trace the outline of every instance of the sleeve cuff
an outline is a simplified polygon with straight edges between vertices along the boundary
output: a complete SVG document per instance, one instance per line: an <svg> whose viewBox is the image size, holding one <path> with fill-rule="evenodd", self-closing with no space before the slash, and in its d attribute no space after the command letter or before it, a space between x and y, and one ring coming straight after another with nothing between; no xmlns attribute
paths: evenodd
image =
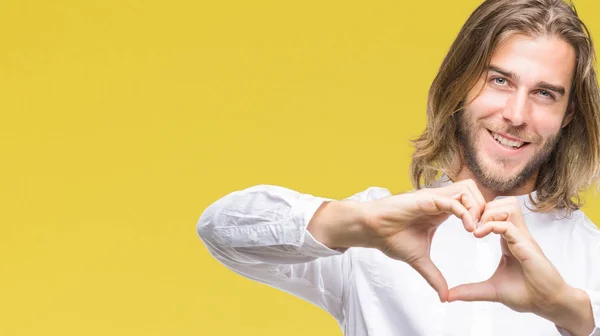
<svg viewBox="0 0 600 336"><path fill-rule="evenodd" d="M325 257L343 254L346 249L342 250L334 250L329 248L314 238L310 232L306 229L310 221L320 206L329 199L321 198L314 198L302 206L300 210L304 215L304 237L301 249L302 253L308 256L315 257Z"/></svg>

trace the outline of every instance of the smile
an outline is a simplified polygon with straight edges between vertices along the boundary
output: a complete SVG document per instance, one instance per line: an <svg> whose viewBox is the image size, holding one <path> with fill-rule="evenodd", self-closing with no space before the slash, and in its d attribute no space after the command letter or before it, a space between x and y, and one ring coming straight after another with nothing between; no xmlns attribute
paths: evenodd
<svg viewBox="0 0 600 336"><path fill-rule="evenodd" d="M511 149L514 150L519 149L529 144L528 142L523 141L516 139L506 137L492 131L488 130L488 131L493 138L498 144L507 149Z"/></svg>

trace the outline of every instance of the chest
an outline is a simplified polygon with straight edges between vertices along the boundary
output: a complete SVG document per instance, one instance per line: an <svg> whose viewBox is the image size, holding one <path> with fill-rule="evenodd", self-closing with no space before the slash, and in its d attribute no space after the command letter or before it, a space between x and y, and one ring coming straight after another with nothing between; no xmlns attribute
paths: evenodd
<svg viewBox="0 0 600 336"><path fill-rule="evenodd" d="M533 314L516 312L498 303L486 302L463 302L441 303L436 293L418 273L405 263L390 259L377 250L362 249L354 253L349 296L349 307L361 310L360 315L364 321L364 334L380 336L391 335L462 335L492 336L509 335L559 335L554 324ZM490 277L496 268L501 255L499 236L493 235L483 240L477 240L463 230L460 223L445 223L437 232L431 247L431 258L445 277L450 288L460 284L482 281Z"/></svg>

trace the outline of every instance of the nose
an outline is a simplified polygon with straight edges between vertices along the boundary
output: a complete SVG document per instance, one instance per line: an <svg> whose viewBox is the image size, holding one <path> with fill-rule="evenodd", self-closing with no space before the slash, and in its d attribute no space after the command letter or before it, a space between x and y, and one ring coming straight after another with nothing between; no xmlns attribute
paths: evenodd
<svg viewBox="0 0 600 336"><path fill-rule="evenodd" d="M530 104L527 91L523 89L514 92L514 94L507 100L507 104L504 109L502 115L505 121L509 123L513 126L521 126L525 124L529 115Z"/></svg>

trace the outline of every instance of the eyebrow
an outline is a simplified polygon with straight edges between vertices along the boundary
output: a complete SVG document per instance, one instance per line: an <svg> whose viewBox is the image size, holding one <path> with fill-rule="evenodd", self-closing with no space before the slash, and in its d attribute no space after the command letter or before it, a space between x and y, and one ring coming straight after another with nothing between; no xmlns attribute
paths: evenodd
<svg viewBox="0 0 600 336"><path fill-rule="evenodd" d="M561 96L565 95L566 90L563 86L551 84L544 81L539 81L536 86L542 89L555 92ZM501 74L504 76L513 80L518 80L519 76L516 73L508 71L493 65L488 66L488 71L493 71Z"/></svg>

